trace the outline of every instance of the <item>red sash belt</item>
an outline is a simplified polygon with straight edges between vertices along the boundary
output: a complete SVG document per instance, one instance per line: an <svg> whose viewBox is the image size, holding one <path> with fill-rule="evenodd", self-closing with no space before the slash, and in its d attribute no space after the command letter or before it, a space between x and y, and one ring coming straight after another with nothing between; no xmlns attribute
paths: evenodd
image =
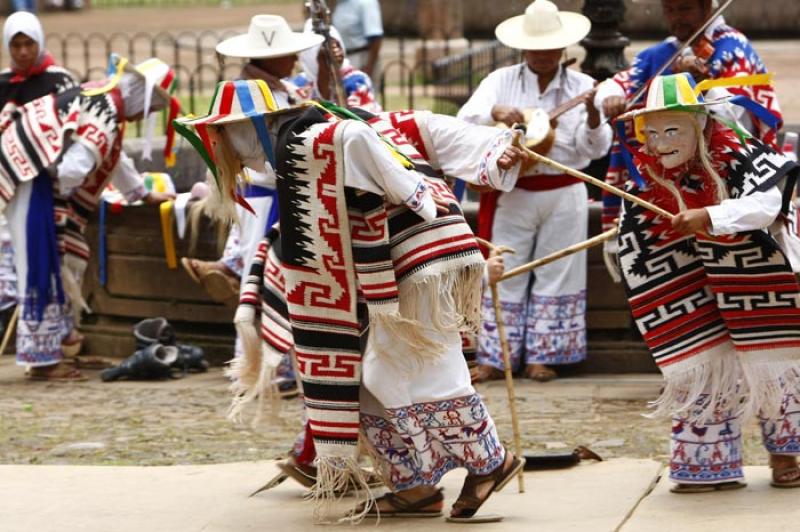
<svg viewBox="0 0 800 532"><path fill-rule="evenodd" d="M565 174L547 175L543 174L541 175L526 176L518 179L515 188L518 188L530 191L537 191L552 190L575 184L581 181L576 178Z"/></svg>
<svg viewBox="0 0 800 532"><path fill-rule="evenodd" d="M550 175L542 174L540 175L526 176L518 179L515 188L531 191L539 191L552 190L575 184L581 181L566 174L560 174ZM478 226L477 235L482 238L491 241L492 237L492 228L498 201L501 192L493 190L480 195L480 203L478 215Z"/></svg>

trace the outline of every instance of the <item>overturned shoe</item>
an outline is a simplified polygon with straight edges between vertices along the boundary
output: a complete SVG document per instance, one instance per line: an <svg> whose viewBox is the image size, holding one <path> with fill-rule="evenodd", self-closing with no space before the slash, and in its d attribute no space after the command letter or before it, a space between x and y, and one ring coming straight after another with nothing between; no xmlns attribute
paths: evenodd
<svg viewBox="0 0 800 532"><path fill-rule="evenodd" d="M139 322L134 325L134 335L136 343L136 349L141 350L153 344L170 345L174 345L176 341L174 329L165 318L161 317L146 319Z"/></svg>
<svg viewBox="0 0 800 532"><path fill-rule="evenodd" d="M155 380L171 378L173 369L172 365L178 358L178 348L173 346L165 346L158 344L154 344L136 352L116 367L104 370L101 374L101 379L105 382L115 381L121 378L141 380Z"/></svg>
<svg viewBox="0 0 800 532"><path fill-rule="evenodd" d="M204 350L197 346L186 344L177 344L178 352L178 356L176 360L173 364L173 368L181 369L184 373L191 372L206 372L209 367L209 363L204 357Z"/></svg>

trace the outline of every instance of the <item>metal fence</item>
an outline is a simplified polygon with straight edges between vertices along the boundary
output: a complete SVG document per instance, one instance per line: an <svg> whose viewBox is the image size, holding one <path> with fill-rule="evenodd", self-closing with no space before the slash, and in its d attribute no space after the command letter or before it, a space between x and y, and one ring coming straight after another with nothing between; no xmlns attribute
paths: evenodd
<svg viewBox="0 0 800 532"><path fill-rule="evenodd" d="M232 31L184 31L151 33L147 32L105 34L97 32L85 34L80 33L52 34L47 35L48 47L57 63L72 71L81 80L99 79L105 74L109 55L113 52L125 55L134 63L150 57L159 57L175 68L178 80L176 92L187 112L197 113L205 111L217 82L237 76L241 67L241 61L227 59L224 65L219 62L214 50L217 43L237 33ZM382 67L378 77L381 83L380 101L388 109L418 107L451 113L465 101L480 79L496 68L515 61L519 54L495 42L479 42L460 40L426 41L421 39L401 38L387 39L382 56Z"/></svg>

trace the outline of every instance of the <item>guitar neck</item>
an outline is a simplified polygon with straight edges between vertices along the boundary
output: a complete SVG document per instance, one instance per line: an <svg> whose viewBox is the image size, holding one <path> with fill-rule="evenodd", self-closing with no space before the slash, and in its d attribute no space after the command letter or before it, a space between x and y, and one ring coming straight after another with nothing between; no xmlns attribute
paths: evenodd
<svg viewBox="0 0 800 532"><path fill-rule="evenodd" d="M573 108L581 104L586 94L590 93L595 89L592 89L576 96L571 99L564 102L552 110L548 114L550 119L552 120L556 119L563 114L567 112Z"/></svg>

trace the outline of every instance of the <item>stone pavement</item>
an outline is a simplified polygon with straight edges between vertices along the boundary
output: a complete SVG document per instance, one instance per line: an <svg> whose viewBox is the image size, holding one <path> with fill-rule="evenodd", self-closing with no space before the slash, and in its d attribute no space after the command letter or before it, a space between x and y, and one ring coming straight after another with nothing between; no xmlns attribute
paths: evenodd
<svg viewBox="0 0 800 532"><path fill-rule="evenodd" d="M289 481L272 490L247 497L277 471L273 461L196 466L136 467L67 466L0 466L0 528L5 532L143 532L235 532L288 530L297 531L320 530L311 523L311 503L302 499L304 489ZM661 477L662 465L653 460L617 459L605 462L590 463L568 470L526 473L526 493L519 494L515 480L489 500L481 513L506 516L499 524L470 525L486 532L515 530L652 532L727 530L741 531L796 530L800 514L797 504L797 491L770 489L767 468L759 467L746 468L750 486L745 490L709 494L675 495L668 492L669 482ZM459 530L458 525L449 524L440 519L384 519L380 523L380 530L415 531L424 526L429 530ZM443 479L447 507L456 499L464 474L455 471ZM354 504L354 498L345 498L337 507L337 514ZM368 520L361 526L371 526L376 521Z"/></svg>

